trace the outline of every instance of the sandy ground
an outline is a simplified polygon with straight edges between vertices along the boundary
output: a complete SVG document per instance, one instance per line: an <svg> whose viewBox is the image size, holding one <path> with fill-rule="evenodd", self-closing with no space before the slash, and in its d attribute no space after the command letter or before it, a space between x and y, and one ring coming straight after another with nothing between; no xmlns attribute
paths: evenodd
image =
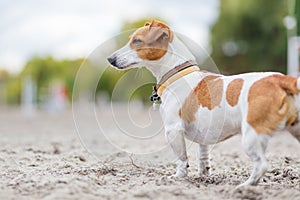
<svg viewBox="0 0 300 200"><path fill-rule="evenodd" d="M109 138L95 135L100 130L95 127L93 114L76 111L75 118L80 116L80 124L77 120L78 135L76 131L71 110L61 113L54 114L39 112L28 118L16 109L1 108L0 117L0 199L300 199L300 144L288 134L279 135L273 138L269 144L267 156L270 166L268 171L258 186L250 186L243 189L235 190L235 186L246 180L251 170L252 164L242 150L239 135L215 146L212 150L212 175L206 177L197 175L197 169L195 159L195 145L188 143L188 152L190 160L189 177L182 179L170 179L169 176L175 172L174 158L170 149L166 144L162 132L145 143L140 139L135 142L122 137L112 124L126 118L126 109L115 109L117 114L116 120L111 120L110 110L100 106L96 111L100 116L98 120L102 129ZM145 111L136 110L138 120L142 116L146 116ZM121 149L128 149L134 154L126 153ZM111 143L117 142L119 148L115 148ZM160 124L157 118L151 122ZM139 151L144 153L139 155Z"/></svg>

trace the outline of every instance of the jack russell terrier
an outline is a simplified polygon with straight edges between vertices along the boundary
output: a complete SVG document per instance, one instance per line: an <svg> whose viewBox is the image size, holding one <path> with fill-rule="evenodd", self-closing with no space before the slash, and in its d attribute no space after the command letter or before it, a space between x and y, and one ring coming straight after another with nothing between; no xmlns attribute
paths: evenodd
<svg viewBox="0 0 300 200"><path fill-rule="evenodd" d="M154 88L154 93L150 99L156 103L161 103L160 110L167 140L177 157L177 169L175 177L187 177L188 160L186 151L185 138L198 143L197 155L199 167L198 174L209 174L210 170L209 157L209 145L217 143L237 134L242 133L242 143L244 150L254 163L254 168L249 179L239 186L256 185L266 171L268 166L265 155L265 151L269 139L277 132L288 130L300 143L300 79L273 72L261 73L248 73L230 76L226 76L199 70L194 57L183 43L178 39L167 25L157 20L153 21L136 30L130 37L129 41L125 46L112 54L108 59L109 63L118 69L123 70L133 68L145 67L153 73L158 83Z"/></svg>

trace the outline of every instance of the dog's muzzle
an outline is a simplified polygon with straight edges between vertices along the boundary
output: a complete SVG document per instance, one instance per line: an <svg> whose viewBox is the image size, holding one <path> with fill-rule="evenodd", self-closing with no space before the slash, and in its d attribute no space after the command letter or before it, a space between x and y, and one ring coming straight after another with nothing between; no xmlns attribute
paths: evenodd
<svg viewBox="0 0 300 200"><path fill-rule="evenodd" d="M117 67L116 59L117 61L116 56L113 55L107 58L107 59L110 64L116 67Z"/></svg>

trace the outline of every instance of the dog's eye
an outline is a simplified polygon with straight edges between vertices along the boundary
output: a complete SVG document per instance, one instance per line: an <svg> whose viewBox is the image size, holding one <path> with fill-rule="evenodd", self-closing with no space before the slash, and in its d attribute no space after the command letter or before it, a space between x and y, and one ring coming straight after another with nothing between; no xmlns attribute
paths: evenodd
<svg viewBox="0 0 300 200"><path fill-rule="evenodd" d="M139 39L134 39L132 43L135 44L140 44L142 41Z"/></svg>

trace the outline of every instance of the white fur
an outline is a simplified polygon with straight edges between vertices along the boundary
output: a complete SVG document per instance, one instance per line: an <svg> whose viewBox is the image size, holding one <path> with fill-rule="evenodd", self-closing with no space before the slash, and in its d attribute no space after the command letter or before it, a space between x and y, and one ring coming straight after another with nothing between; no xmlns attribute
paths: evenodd
<svg viewBox="0 0 300 200"><path fill-rule="evenodd" d="M223 96L220 105L210 111L205 107L200 106L196 114L196 121L189 123L182 120L178 113L184 102L190 93L201 80L211 73L193 72L177 80L166 88L161 97L162 101L160 111L163 121L165 130L166 138L178 159L177 166L176 177L183 177L187 175L188 161L184 137L199 144L198 149L199 174L209 174L210 169L209 158L209 145L219 142L239 133L242 133L242 143L245 151L249 157L253 160L254 166L253 172L247 181L239 186L256 184L266 171L268 165L264 155L267 144L270 137L269 135L258 135L255 131L246 121L248 106L248 93L250 88L254 82L263 78L277 73L270 72L268 73L250 73L231 76L220 76L224 83ZM189 60L195 60L194 56L190 53L183 43L175 36L173 40L169 45L168 52L160 59L155 61L143 60L138 57L136 52L130 49L129 43L124 47L116 52L110 57L116 58L118 64L127 68L131 68L144 66L151 71L158 81L166 73L171 69ZM229 83L236 78L240 78L244 80L244 84L239 99L238 104L233 107L228 104L226 100L226 89ZM289 130L298 133L300 124ZM300 81L298 78L296 87L300 88Z"/></svg>

